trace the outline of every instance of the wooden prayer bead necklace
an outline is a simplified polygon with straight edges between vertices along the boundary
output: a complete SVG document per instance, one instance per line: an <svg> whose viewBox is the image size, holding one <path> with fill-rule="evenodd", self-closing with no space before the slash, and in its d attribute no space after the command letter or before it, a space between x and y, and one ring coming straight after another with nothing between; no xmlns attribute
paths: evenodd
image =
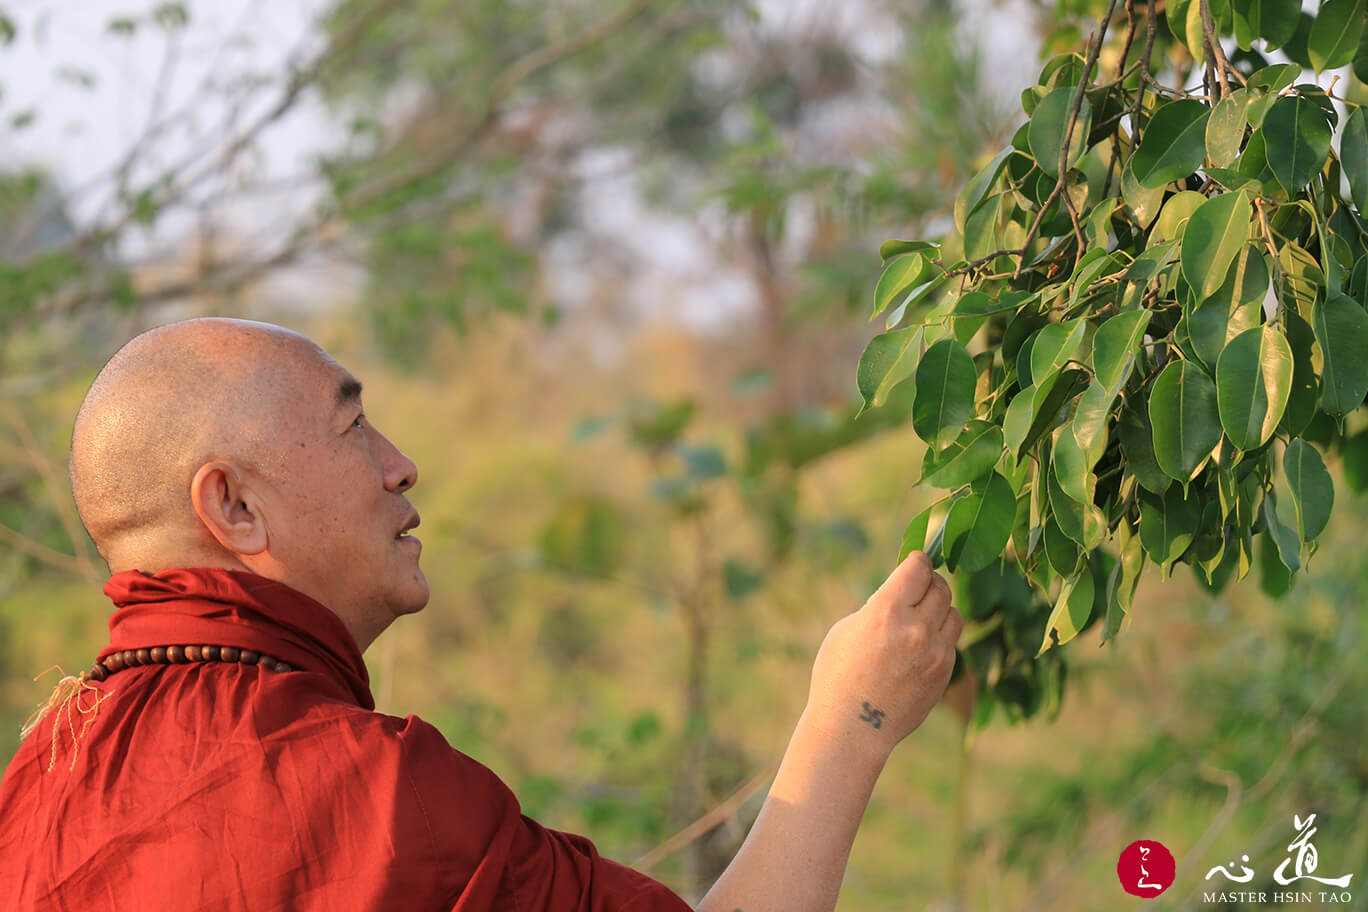
<svg viewBox="0 0 1368 912"><path fill-rule="evenodd" d="M96 681L103 681L110 675L126 668L137 666L161 664L184 664L196 662L223 662L257 666L273 672L283 672L295 670L289 664L258 652L237 647L209 645L176 645L144 648L113 653L102 661L95 662L88 673L89 678Z"/></svg>

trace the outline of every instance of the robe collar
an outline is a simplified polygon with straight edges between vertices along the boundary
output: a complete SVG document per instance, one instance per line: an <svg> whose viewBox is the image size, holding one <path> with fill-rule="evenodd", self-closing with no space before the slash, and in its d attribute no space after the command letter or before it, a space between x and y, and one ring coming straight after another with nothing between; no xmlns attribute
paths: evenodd
<svg viewBox="0 0 1368 912"><path fill-rule="evenodd" d="M249 572L214 568L173 568L151 575L133 569L112 575L103 590L117 607L109 622L111 642L99 655L100 661L114 652L145 647L194 644L228 646L252 650L277 658L299 669L322 673L341 686L351 699L366 710L374 709L367 669L357 644L338 616L318 601L281 582Z"/></svg>

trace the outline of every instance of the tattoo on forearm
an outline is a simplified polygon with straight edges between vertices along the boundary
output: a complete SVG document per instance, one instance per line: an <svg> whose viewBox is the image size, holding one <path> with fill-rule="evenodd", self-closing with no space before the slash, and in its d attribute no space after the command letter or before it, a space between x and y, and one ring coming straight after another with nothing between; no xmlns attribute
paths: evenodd
<svg viewBox="0 0 1368 912"><path fill-rule="evenodd" d="M859 716L860 721L868 722L874 729L881 729L885 712L872 707L868 700L861 703L865 713Z"/></svg>

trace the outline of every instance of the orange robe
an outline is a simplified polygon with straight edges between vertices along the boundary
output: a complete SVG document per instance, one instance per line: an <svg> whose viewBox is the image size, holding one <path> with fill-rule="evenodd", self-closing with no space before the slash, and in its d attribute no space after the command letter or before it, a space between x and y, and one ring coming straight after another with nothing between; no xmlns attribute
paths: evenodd
<svg viewBox="0 0 1368 912"><path fill-rule="evenodd" d="M249 649L285 662L297 670L277 672L239 663L209 662L129 667L83 689L26 739L0 781L0 907L8 912L120 910L348 910L564 912L687 912L689 906L657 881L599 856L589 839L544 828L523 815L512 792L490 770L451 747L434 727L415 717L401 718L376 713L362 656L343 624L328 608L286 585L249 573L199 568L169 570L151 577L135 571L116 574L104 589L119 608L110 619L111 643L100 655L158 645L208 644Z"/></svg>

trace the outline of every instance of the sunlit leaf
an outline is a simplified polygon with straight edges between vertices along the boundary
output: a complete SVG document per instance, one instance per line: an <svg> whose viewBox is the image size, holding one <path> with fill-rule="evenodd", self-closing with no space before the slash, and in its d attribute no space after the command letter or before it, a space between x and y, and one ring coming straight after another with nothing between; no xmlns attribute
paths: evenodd
<svg viewBox="0 0 1368 912"><path fill-rule="evenodd" d="M1368 13L1368 0L1322 0L1316 14L1308 39L1308 53L1312 65L1318 72L1342 66L1350 61L1356 53Z"/></svg>
<svg viewBox="0 0 1368 912"><path fill-rule="evenodd" d="M1175 361L1163 369L1154 383L1149 403L1149 416L1152 427L1154 452L1157 463L1166 474L1178 481L1186 482L1196 468L1210 453L1220 439L1222 433L1215 384L1200 367L1188 361Z"/></svg>
<svg viewBox="0 0 1368 912"><path fill-rule="evenodd" d="M1207 200L1193 212L1183 233L1180 260L1183 274L1200 299L1209 297L1221 286L1232 263L1248 241L1251 223L1250 200L1244 192L1220 194Z"/></svg>
<svg viewBox="0 0 1368 912"><path fill-rule="evenodd" d="M1077 574L1065 581L1048 620L1045 635L1037 657L1054 646L1068 643L1086 625L1091 615L1094 603L1094 579L1090 568L1085 564Z"/></svg>
<svg viewBox="0 0 1368 912"><path fill-rule="evenodd" d="M891 390L915 372L920 354L920 341L924 333L923 327L910 327L880 334L871 339L861 356L857 370L857 387L863 398L865 408L882 406Z"/></svg>
<svg viewBox="0 0 1368 912"><path fill-rule="evenodd" d="M1166 104L1158 109L1145 127L1140 144L1136 149L1131 160L1134 176L1142 187L1153 188L1189 175L1201 166L1205 153L1205 128L1211 110L1204 103L1190 99L1180 99Z"/></svg>
<svg viewBox="0 0 1368 912"><path fill-rule="evenodd" d="M1226 346L1219 359L1216 375L1220 416L1226 434L1236 447L1247 451L1261 446L1270 438L1282 416L1290 392L1293 372L1293 359L1290 346L1280 330L1268 324L1242 333Z"/></svg>

